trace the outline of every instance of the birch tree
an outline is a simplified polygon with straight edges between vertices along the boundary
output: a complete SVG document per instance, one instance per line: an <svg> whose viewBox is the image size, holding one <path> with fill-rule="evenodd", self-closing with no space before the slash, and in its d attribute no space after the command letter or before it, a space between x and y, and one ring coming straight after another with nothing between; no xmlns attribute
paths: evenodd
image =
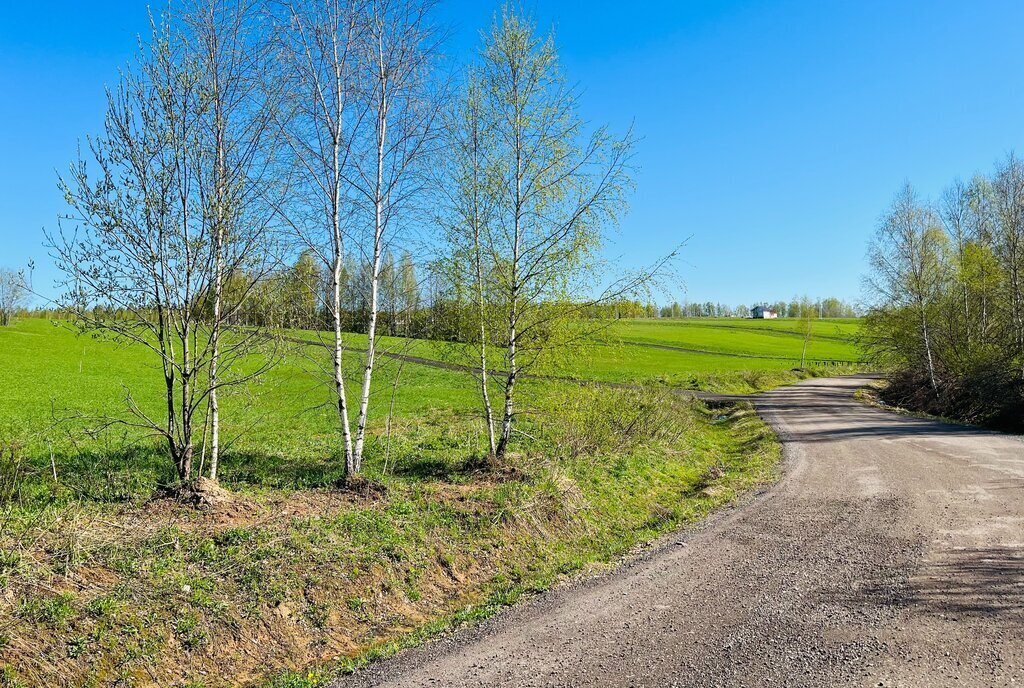
<svg viewBox="0 0 1024 688"><path fill-rule="evenodd" d="M230 365L250 352L255 344L264 340L264 332L235 329L225 346L224 331L257 285L267 278L276 264L270 248L275 199L282 192L280 179L274 174L277 169L272 123L277 106L277 86L272 83L268 62L267 36L259 28L265 12L260 0L195 0L183 16L186 47L199 72L204 99L197 153L192 156L195 167L195 186L203 210L199 218L208 236L213 254L212 286L209 295L210 356L209 371L210 479L217 480L220 451L220 420L219 389L230 382ZM225 283L232 277L231 300L225 300Z"/></svg>
<svg viewBox="0 0 1024 688"><path fill-rule="evenodd" d="M994 262L993 252L995 228L993 205L993 190L989 179L981 175L977 175L972 180L967 190L969 211L968 220L970 242L966 248L964 269L968 272L963 279L971 284L972 291L976 293L978 302L975 310L977 335L982 342L986 341L990 334L990 318L993 300L996 296L1001 278L998 267Z"/></svg>
<svg viewBox="0 0 1024 688"><path fill-rule="evenodd" d="M75 314L80 326L150 350L159 358L164 386L163 417L151 415L126 389L126 402L130 416L119 421L164 438L179 481L186 484L192 480L198 429L210 395L206 377L212 352L210 328L203 327L202 296L211 292L216 257L202 223L204 208L195 195L196 172L193 156L202 137L199 124L206 112L199 66L188 60L177 36L167 20L152 22L150 40L141 47L136 67L124 70L120 83L107 93L107 112L102 136L89 140L88 155L80 157L59 182L71 211L49 242L57 266L65 275L60 305ZM107 317L95 305L121 315Z"/></svg>
<svg viewBox="0 0 1024 688"><path fill-rule="evenodd" d="M957 267L954 278L960 293L960 306L958 310L962 315L957 335L953 337L953 341L962 341L964 346L969 347L974 336L969 327L971 321L971 298L968 271L969 255L971 242L970 221L970 188L958 178L944 191L939 204L939 214L953 250L953 257Z"/></svg>
<svg viewBox="0 0 1024 688"><path fill-rule="evenodd" d="M487 166L495 172L495 209L493 221L480 235L496 305L500 314L505 373L501 381L503 400L495 454L500 457L507 453L517 413L517 384L522 373L555 345L560 327L568 323L582 301L592 301L602 243L625 204L625 193L631 185L630 164L631 139L613 137L605 127L588 134L580 116L578 92L566 84L558 59L553 35L539 36L530 20L506 7L486 37L477 78L484 102L482 109L489 121Z"/></svg>
<svg viewBox="0 0 1024 688"><path fill-rule="evenodd" d="M267 190L276 184L268 173L271 147L264 145L270 104L263 72L265 63L254 34L260 8L254 0L194 0L180 14L169 12L152 20L149 40L140 44L138 58L108 95L103 135L88 140L88 150L59 181L71 212L62 220L59 232L48 238L57 265L65 274L60 305L74 313L80 327L149 349L159 357L164 383L164 410L159 416L146 409L126 390L129 418L111 419L164 437L181 486L193 490L197 449L201 467L209 449L209 477L216 481L220 454L219 390L247 382L265 371L274 358L243 371L236 365L265 340L260 331L234 329L225 336L246 300L273 268L267 230L274 215Z"/></svg>
<svg viewBox="0 0 1024 688"><path fill-rule="evenodd" d="M940 322L944 340L942 344L944 363L965 374L977 366L979 359L985 357L991 340L990 317L993 300L999 294L1002 281L999 266L994 251L995 230L997 226L992 185L984 177L977 177L968 184L956 179L945 191L939 201L938 209L950 246L950 268L949 281L956 295L950 294L951 305Z"/></svg>
<svg viewBox="0 0 1024 688"><path fill-rule="evenodd" d="M330 380L337 412L346 477L358 473L350 420L343 355L346 349L344 301L348 300L346 272L354 204L351 197L351 181L356 173L354 155L367 113L364 99L360 102L358 82L362 47L366 39L365 12L363 0L317 0L313 2L285 2L279 10L277 40L280 75L291 107L276 120L295 168L295 192L286 209L288 221L302 247L326 266L328 286L324 305L333 327L330 341L320 340L331 353Z"/></svg>
<svg viewBox="0 0 1024 688"><path fill-rule="evenodd" d="M362 96L368 113L365 146L357 157L356 173L352 180L353 191L361 207L371 211L370 230L362 235L361 252L369 268L367 290L368 297L367 346L364 362L353 457L353 472L360 472L364 452L372 381L376 360L383 260L387 248L397 231L404 212L408 212L421 192L425 175L424 165L433 151L437 137L441 103L435 78L441 35L430 22L431 0L367 0L364 8L365 30L360 63Z"/></svg>
<svg viewBox="0 0 1024 688"><path fill-rule="evenodd" d="M476 349L475 369L481 396L481 413L490 454L495 455L497 448L494 416L489 389L488 352L492 334L489 311L492 291L487 280L491 271L484 253L484 236L489 238L498 197L491 161L494 122L487 111L482 82L475 72L470 71L462 92L445 124L448 162L437 185L445 202L445 211L439 219L449 248L441 269L459 302L469 302L475 332L471 339Z"/></svg>
<svg viewBox="0 0 1024 688"><path fill-rule="evenodd" d="M932 339L932 317L941 297L945 279L944 257L946 242L940 220L932 209L922 204L913 188L908 183L896 196L889 210L883 218L869 249L871 272L867 278L867 285L879 300L900 308L909 309L915 319L919 344L916 350L922 356L930 387L937 393L939 385Z"/></svg>
<svg viewBox="0 0 1024 688"><path fill-rule="evenodd" d="M0 266L0 326L9 326L16 311L27 303L28 289L24 277L20 272Z"/></svg>
<svg viewBox="0 0 1024 688"><path fill-rule="evenodd" d="M1021 367L1021 375L1024 376L1024 162L1011 153L1003 163L998 166L992 180L992 209L994 216L993 250L1003 273L1001 305L1005 320L1010 328L1013 345L1013 354Z"/></svg>

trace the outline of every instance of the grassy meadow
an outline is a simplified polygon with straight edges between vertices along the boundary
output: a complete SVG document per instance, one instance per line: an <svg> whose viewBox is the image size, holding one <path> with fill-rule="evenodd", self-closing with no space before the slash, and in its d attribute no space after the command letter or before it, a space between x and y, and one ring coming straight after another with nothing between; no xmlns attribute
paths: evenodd
<svg viewBox="0 0 1024 688"><path fill-rule="evenodd" d="M742 356L753 356L799 362L803 345L803 323L794 319L758 320L729 318L715 319L710 318L683 320L615 320L604 336L611 341L674 346L695 351ZM859 361L862 355L854 342L859 324L855 320L841 319L813 320L806 353L809 360L828 360Z"/></svg>
<svg viewBox="0 0 1024 688"><path fill-rule="evenodd" d="M754 393L792 382L813 374L827 374L863 368L862 355L856 342L858 323L855 319L813 320L804 370L799 370L804 339L801 322L795 319L757 320L729 318L703 318L684 320L613 320L595 327L586 341L575 346L570 353L547 360L529 371L534 375L583 382L615 382L727 393ZM406 340L382 337L381 350L442 362L475 365L474 353L462 345L424 340ZM307 332L291 332L296 339L316 341L317 335ZM349 340L354 347L365 347L365 338L355 335ZM491 349L491 361L500 356L501 352Z"/></svg>
<svg viewBox="0 0 1024 688"><path fill-rule="evenodd" d="M159 414L162 383L155 358L139 347L120 346L41 319L23 319L0 331L0 587L0 686L310 686L461 623L489 614L528 592L544 589L568 575L606 565L655 536L696 520L746 491L773 480L779 445L749 407L715 409L673 393L673 388L753 392L815 373L793 370L804 342L794 321L614 321L592 343L522 383L528 406L511 460L499 468L478 467L483 449L473 379L462 372L384 357L375 383L366 471L372 486L359 494L337 487L342 474L335 413L319 371L327 356L315 347L285 342L275 355L280 361L267 375L222 399L224 443L221 479L232 500L203 510L179 503L161 489L175 478L161 442L122 425L97 432L102 416L122 416L128 389L144 411ZM809 357L857 361L854 321L816 321ZM384 348L442 362L465 356L448 344L389 341ZM346 362L354 381L361 366L358 335ZM580 385L579 381L637 383L635 389Z"/></svg>

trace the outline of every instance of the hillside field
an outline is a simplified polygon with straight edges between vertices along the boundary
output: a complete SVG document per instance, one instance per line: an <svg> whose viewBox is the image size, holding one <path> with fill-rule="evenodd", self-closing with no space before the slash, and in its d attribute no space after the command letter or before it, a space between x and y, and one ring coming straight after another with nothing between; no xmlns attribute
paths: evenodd
<svg viewBox="0 0 1024 688"><path fill-rule="evenodd" d="M531 370L532 374L583 381L636 383L727 393L752 393L800 379L792 370L800 366L804 339L799 321L791 319L759 320L728 318L681 320L618 320L588 327L593 331L587 341ZM834 373L863 367L862 354L856 342L858 321L850 319L813 320L812 334L807 343L806 367ZM474 364L474 352L462 345L421 340L410 341L383 337L380 350L438 361ZM314 341L317 337L311 333L291 333L298 339ZM365 338L355 335L350 340L354 347L365 346ZM491 348L491 361L500 357L500 351Z"/></svg>
<svg viewBox="0 0 1024 688"><path fill-rule="evenodd" d="M161 442L122 425L96 432L106 417L122 417L128 390L146 413L159 414L162 382L154 360L146 351L78 334L66 324L27 318L0 330L0 601L0 687L45 685L308 686L455 625L486 615L530 591L543 589L568 575L607 565L646 540L695 520L774 476L779 446L750 408L714 409L672 393L672 387L753 392L807 375L793 370L803 342L789 321L621 321L611 323L591 342L522 381L526 411L511 459L500 471L478 467L483 449L473 379L467 373L384 356L375 383L366 473L375 488L360 494L341 489L336 417L317 367L326 360L322 349L283 342L271 373L223 399L224 451L221 480L233 498L207 511L179 503L162 490L174 477ZM816 358L856 361L854 321L817 322L809 349ZM448 363L467 359L464 348L435 342L386 340L385 351ZM361 365L360 336L351 336L347 365L353 383ZM604 381L637 383L636 389L579 384ZM316 333L291 333L313 341Z"/></svg>

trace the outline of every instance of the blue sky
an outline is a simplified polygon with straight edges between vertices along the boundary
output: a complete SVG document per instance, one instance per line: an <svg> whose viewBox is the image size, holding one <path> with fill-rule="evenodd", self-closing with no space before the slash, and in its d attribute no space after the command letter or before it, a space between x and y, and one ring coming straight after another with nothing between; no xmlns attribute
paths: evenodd
<svg viewBox="0 0 1024 688"><path fill-rule="evenodd" d="M866 243L881 212L904 179L912 182L926 195L936 196L952 178L987 170L1011 149L1024 150L1024 52L1020 48L1019 27L1024 25L1024 2L746 1L590 0L525 2L542 28L554 27L567 75L583 89L583 116L623 131L632 122L639 137L637 190L610 256L629 264L647 263L689 236L682 266L687 299L735 304L795 295L858 297ZM0 34L0 265L16 267L37 260L36 286L44 288L55 276L42 245L41 227L54 228L62 203L54 178L74 157L78 141L102 125L104 84L113 82L146 25L145 3L134 0L59 1L6 4ZM452 28L449 50L455 61L470 57L498 4L476 0L448 0L437 13Z"/></svg>

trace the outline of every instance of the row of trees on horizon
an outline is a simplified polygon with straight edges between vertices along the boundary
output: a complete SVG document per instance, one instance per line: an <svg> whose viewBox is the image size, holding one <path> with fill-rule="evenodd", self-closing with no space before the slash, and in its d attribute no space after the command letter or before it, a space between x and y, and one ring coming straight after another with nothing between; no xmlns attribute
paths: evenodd
<svg viewBox="0 0 1024 688"><path fill-rule="evenodd" d="M457 326L471 318L461 311L466 305L450 298L445 289L446 283L428 266L417 266L413 254L406 250L396 260L391 250L386 250L380 267L378 317L382 331L389 335L451 341L470 341L474 337ZM228 301L243 301L229 318L229 325L272 329L329 330L333 315L325 305L331 286L331 276L308 250L301 252L291 265L280 267L256 285L244 300L232 295L248 284L248 279L228 276L223 287ZM675 302L663 306L634 299L615 299L583 304L579 309L579 317L605 320L638 319L750 318L753 310L744 304L734 307L718 302ZM340 284L340 300L344 332L365 333L369 318L370 300L364 288L370 266L358 263L351 255L344 259ZM14 314L58 319L74 317L74 313L48 307L29 308L31 292L22 275L10 269L0 269L0 324L8 324ZM781 317L795 319L810 317L817 319L854 318L859 315L855 306L834 297L816 300L795 297L787 302L762 302L758 304L775 311ZM98 319L123 318L127 313L100 306L93 308L93 317Z"/></svg>
<svg viewBox="0 0 1024 688"><path fill-rule="evenodd" d="M801 318L808 314L818 319L835 318L854 318L859 315L856 307L835 297L813 300L794 296L790 301L756 302L749 308L745 303L734 307L718 302L693 303L689 302L680 303L676 302L657 308L655 316L649 310L646 317L675 318L723 317L751 317L752 306L763 306L777 313L779 317L792 318Z"/></svg>
<svg viewBox="0 0 1024 688"><path fill-rule="evenodd" d="M898 403L950 416L1019 429L1024 423L1024 161L1011 153L988 174L978 174L968 181L955 180L936 202L923 199L909 183L897 194L879 226L869 250L870 271L864 282L873 302L865 321L865 343L877 361L894 370L892 395Z"/></svg>
<svg viewBox="0 0 1024 688"><path fill-rule="evenodd" d="M442 281L430 270L417 269L411 253L405 250L397 263L390 251L385 253L381 268L378 318L387 335L458 342L472 340L473 336L457 327L470 317L463 313L466 304L447 298ZM330 279L304 251L292 265L279 270L259 284L232 315L230 325L273 329L324 330L330 328L332 314L323 304ZM753 309L743 304L733 307L719 302L658 304L638 300L620 299L603 302L581 304L577 310L580 318L601 320L646 319L751 318ZM365 333L370 305L368 295L361 289L367 268L347 258L341 281L341 305L344 332ZM759 303L784 318L842 319L860 317L857 308L836 298L814 300L804 297L787 302ZM15 287L18 300L4 298L4 284L18 285L18 274L8 270L10 280L0 279L0 324L7 324L14 315L62 318L74 317L74 313L48 307L28 308L28 287ZM93 317L104 318L123 317L124 313L100 306L93 308ZM235 280L228 277L224 291L231 293Z"/></svg>

